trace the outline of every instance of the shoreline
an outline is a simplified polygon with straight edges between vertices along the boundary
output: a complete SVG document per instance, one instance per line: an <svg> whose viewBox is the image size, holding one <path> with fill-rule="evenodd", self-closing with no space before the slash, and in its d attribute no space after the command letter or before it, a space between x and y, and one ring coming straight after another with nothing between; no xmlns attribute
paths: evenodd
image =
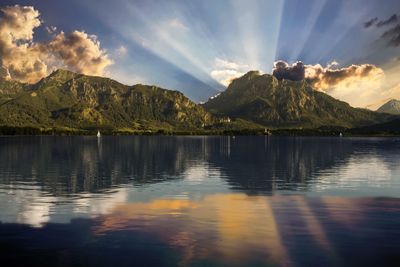
<svg viewBox="0 0 400 267"><path fill-rule="evenodd" d="M72 129L25 127L16 127L0 126L0 136L96 136L98 130L101 132L102 136L181 136L315 136L336 137L341 138L340 133L342 133L344 137L400 137L400 132L392 131L362 131L358 129L343 129L337 130L315 129L239 129L194 130L165 130L161 129L155 130L125 130L103 129L99 128L93 129Z"/></svg>

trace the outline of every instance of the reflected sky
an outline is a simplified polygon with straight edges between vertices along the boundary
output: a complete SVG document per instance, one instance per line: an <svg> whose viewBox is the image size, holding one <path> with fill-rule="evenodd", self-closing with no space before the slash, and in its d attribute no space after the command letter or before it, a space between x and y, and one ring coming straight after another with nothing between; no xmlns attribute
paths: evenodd
<svg viewBox="0 0 400 267"><path fill-rule="evenodd" d="M18 259L21 254L27 255L33 266L42 264L39 251L55 254L46 264L65 266L60 259L68 259L66 266L77 265L72 255L95 266L109 265L113 257L123 257L122 266L134 260L149 266L364 266L374 263L398 259L400 207L400 138L265 137L247 136L172 137L168 136L81 137L50 137L0 137L0 256L6 256L6 262ZM152 258L151 253L156 253L160 257Z"/></svg>
<svg viewBox="0 0 400 267"><path fill-rule="evenodd" d="M47 223L40 228L12 223L0 224L0 247L7 248L1 252L2 262L19 264L28 262L34 266L42 262L43 251L48 256L45 266L73 266L83 262L91 266L106 266L115 261L124 266L139 262L147 266L357 266L373 266L377 264L387 266L399 260L400 234L398 223L400 216L400 202L395 198L360 198L287 196L250 196L243 193L213 194L197 200L183 199L157 199L141 202L126 202L117 204L106 213L91 219L76 219L64 224Z"/></svg>

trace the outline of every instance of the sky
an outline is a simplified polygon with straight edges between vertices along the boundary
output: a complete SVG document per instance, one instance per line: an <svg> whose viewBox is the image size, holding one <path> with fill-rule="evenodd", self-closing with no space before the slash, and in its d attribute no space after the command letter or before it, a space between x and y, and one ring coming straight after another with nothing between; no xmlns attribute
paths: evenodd
<svg viewBox="0 0 400 267"><path fill-rule="evenodd" d="M374 109L391 98L400 98L400 35L400 2L396 0L241 0L195 0L189 1L167 0L68 0L12 1L2 0L0 6L0 51L1 77L33 83L58 67L91 75L107 76L129 85L139 83L150 84L181 91L195 101L203 101L225 89L232 80L251 70L259 70L263 73L272 73L277 70L292 78L291 71L301 69L300 77L309 79L317 90L323 91L354 106Z"/></svg>

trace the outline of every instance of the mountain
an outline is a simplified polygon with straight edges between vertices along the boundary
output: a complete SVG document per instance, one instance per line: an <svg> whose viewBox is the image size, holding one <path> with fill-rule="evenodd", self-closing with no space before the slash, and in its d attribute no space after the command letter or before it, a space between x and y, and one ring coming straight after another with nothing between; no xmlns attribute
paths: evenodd
<svg viewBox="0 0 400 267"><path fill-rule="evenodd" d="M82 129L99 127L117 129L197 129L212 122L212 116L201 107L187 98L180 92L163 89L158 87L138 84L133 86L127 86L107 78L83 75L63 70L57 70L47 77L32 85L24 84L13 81L0 81L0 125L12 126L59 127Z"/></svg>
<svg viewBox="0 0 400 267"><path fill-rule="evenodd" d="M203 105L194 103L180 92L168 90L153 86L139 84L128 86L108 78L89 76L63 70L58 70L34 84L25 84L14 81L0 81L0 127L37 127L46 129L53 128L68 130L83 130L108 129L116 131L180 131L206 129L213 131L230 131L259 130L268 127L273 129L292 128L346 127L346 128L359 127L385 122L398 117L393 115L354 108L321 92L316 91L305 81L296 82L285 80L278 81L275 77L267 74L263 75L255 71L250 72L232 82L226 90Z"/></svg>
<svg viewBox="0 0 400 267"><path fill-rule="evenodd" d="M274 76L266 74L262 75L257 71L251 71L243 76L232 81L232 82L226 90L217 96L212 98L204 104L205 109L217 116L227 116L231 118L241 118L267 127L276 128L314 128L322 126L334 126L351 127L367 125L386 121L394 117L387 114L383 114L364 109L355 108L324 93L315 90L305 81L277 80Z"/></svg>
<svg viewBox="0 0 400 267"><path fill-rule="evenodd" d="M377 112L387 113L396 115L400 115L400 101L398 100L392 99L377 109Z"/></svg>

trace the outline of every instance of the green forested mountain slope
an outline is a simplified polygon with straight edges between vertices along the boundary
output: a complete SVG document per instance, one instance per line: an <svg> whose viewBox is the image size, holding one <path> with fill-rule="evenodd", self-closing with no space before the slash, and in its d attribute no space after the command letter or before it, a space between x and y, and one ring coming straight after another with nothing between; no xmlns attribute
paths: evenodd
<svg viewBox="0 0 400 267"><path fill-rule="evenodd" d="M370 110L355 108L324 93L316 91L305 81L298 82L286 80L278 81L274 76L266 74L262 75L256 71L252 71L239 78L234 80L224 92L205 103L204 106L208 111L216 115L243 119L269 127L278 128L313 128L323 126L335 126L352 127L366 125L386 121L392 118L390 115L377 113Z"/></svg>
<svg viewBox="0 0 400 267"><path fill-rule="evenodd" d="M107 78L88 76L63 70L59 70L33 85L20 84L16 82L4 81L0 83L0 125L18 126L64 127L73 128L104 127L138 129L160 128L169 129L187 129L198 128L211 123L211 115L202 108L177 91L171 91L153 86L141 85L127 86Z"/></svg>
<svg viewBox="0 0 400 267"><path fill-rule="evenodd" d="M323 126L359 127L383 122L396 118L394 115L379 113L363 109L357 109L324 93L316 91L305 81L297 82L284 80L280 81L270 75L262 75L254 71L234 80L226 90L203 105L196 104L179 92L163 89L155 86L141 85L127 86L107 78L82 75L60 69L35 84L24 84L13 81L0 81L0 126L81 129L89 129L106 128L116 130L183 130L214 129L223 130L255 128L259 127L282 128L315 128Z"/></svg>

